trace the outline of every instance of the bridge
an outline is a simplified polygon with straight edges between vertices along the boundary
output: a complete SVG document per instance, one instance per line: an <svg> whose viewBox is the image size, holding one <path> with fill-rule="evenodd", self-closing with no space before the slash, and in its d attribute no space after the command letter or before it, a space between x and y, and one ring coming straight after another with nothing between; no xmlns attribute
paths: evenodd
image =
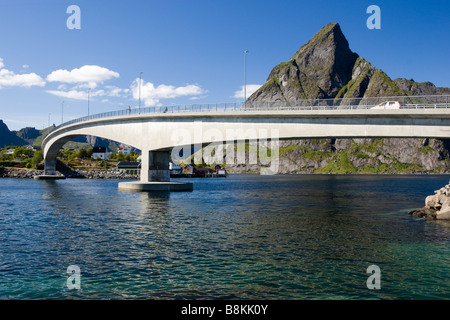
<svg viewBox="0 0 450 320"><path fill-rule="evenodd" d="M89 135L108 139L129 145L141 150L141 172L140 181L131 183L119 183L119 190L191 190L193 184L170 182L169 159L179 158L181 149L184 157L189 154L193 145L195 151L207 146L222 146L239 141L271 142L275 151L278 140L291 139L334 138L450 138L450 96L439 96L366 98L362 99L318 100L306 100L294 103L272 102L236 104L218 104L158 107L122 110L93 115L72 120L58 126L44 138L42 146L45 164L45 174L40 178L49 178L56 177L56 158L61 147L67 142L78 136ZM378 109L373 106L388 100L400 101L400 109ZM235 149L227 149L231 154Z"/></svg>

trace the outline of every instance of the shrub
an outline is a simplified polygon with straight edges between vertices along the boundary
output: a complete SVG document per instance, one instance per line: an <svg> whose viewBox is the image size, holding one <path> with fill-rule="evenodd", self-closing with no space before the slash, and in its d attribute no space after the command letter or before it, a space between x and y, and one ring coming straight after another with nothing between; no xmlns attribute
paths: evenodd
<svg viewBox="0 0 450 320"><path fill-rule="evenodd" d="M35 152L32 159L31 158L30 168L33 167L34 169L38 169L38 167L43 159L42 151L40 150L36 151Z"/></svg>

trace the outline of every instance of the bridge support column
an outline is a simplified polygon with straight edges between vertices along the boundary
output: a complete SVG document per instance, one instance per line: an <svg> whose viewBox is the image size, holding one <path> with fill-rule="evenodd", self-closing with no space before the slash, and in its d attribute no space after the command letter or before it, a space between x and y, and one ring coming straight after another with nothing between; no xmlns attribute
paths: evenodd
<svg viewBox="0 0 450 320"><path fill-rule="evenodd" d="M65 179L65 177L60 175L57 175L56 168L56 164L57 160L56 157L53 157L49 156L45 158L44 163L44 175L34 176L35 181L36 180L48 180Z"/></svg>
<svg viewBox="0 0 450 320"><path fill-rule="evenodd" d="M48 157L44 160L44 175L48 176L55 175L56 175L56 158L52 158Z"/></svg>
<svg viewBox="0 0 450 320"><path fill-rule="evenodd" d="M119 182L119 190L126 191L193 191L193 184L185 182L174 182L170 181L170 176L169 163L170 159L169 155L169 151L154 151L142 150L141 159L141 167L140 182Z"/></svg>
<svg viewBox="0 0 450 320"><path fill-rule="evenodd" d="M144 151L143 149L141 159L141 176L140 181L144 183L153 181L162 182L166 182L170 181L169 161L170 161L169 155L169 151Z"/></svg>

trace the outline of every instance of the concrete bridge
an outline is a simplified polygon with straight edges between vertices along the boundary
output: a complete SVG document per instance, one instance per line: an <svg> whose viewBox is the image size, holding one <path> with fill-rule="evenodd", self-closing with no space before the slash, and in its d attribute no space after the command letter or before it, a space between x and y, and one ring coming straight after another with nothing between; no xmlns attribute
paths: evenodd
<svg viewBox="0 0 450 320"><path fill-rule="evenodd" d="M61 147L67 142L78 136L89 135L108 139L129 145L141 150L141 177L138 183L120 183L118 188L133 190L181 190L192 188L192 184L170 183L169 160L171 154L177 156L180 149L191 150L191 146L195 146L199 149L206 145L219 145L236 141L275 141L287 139L334 138L450 138L450 108L448 96L439 96L446 103L412 104L403 104L402 109L372 109L373 105L343 105L289 106L264 108L236 106L210 105L198 108L194 106L184 107L166 107L140 110L136 109L111 112L73 120L65 123L57 127L45 137L42 146L45 163L45 177L56 177L56 157Z"/></svg>

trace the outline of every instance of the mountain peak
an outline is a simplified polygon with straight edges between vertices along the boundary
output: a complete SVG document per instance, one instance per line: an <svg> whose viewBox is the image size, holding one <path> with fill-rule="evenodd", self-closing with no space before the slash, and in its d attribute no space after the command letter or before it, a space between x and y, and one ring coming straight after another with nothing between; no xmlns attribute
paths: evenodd
<svg viewBox="0 0 450 320"><path fill-rule="evenodd" d="M348 42L341 30L338 23L331 22L322 28L306 43L300 47L300 48L288 62L282 63L274 68L267 79L266 85L249 98L254 101L269 100L275 101L279 100L296 101L301 99L322 98L331 98L335 97L343 86L348 83L351 79L353 67L359 56L350 50ZM263 89L268 89L270 93L260 94Z"/></svg>
<svg viewBox="0 0 450 320"><path fill-rule="evenodd" d="M334 22L330 22L319 30L310 40L300 47L288 62L281 63L273 68L265 84L249 98L249 101L283 101L294 102L304 99L320 99L349 98L369 96L405 95L405 91L399 88L399 84L394 82L383 72L372 65L356 53L352 52L339 24Z"/></svg>

